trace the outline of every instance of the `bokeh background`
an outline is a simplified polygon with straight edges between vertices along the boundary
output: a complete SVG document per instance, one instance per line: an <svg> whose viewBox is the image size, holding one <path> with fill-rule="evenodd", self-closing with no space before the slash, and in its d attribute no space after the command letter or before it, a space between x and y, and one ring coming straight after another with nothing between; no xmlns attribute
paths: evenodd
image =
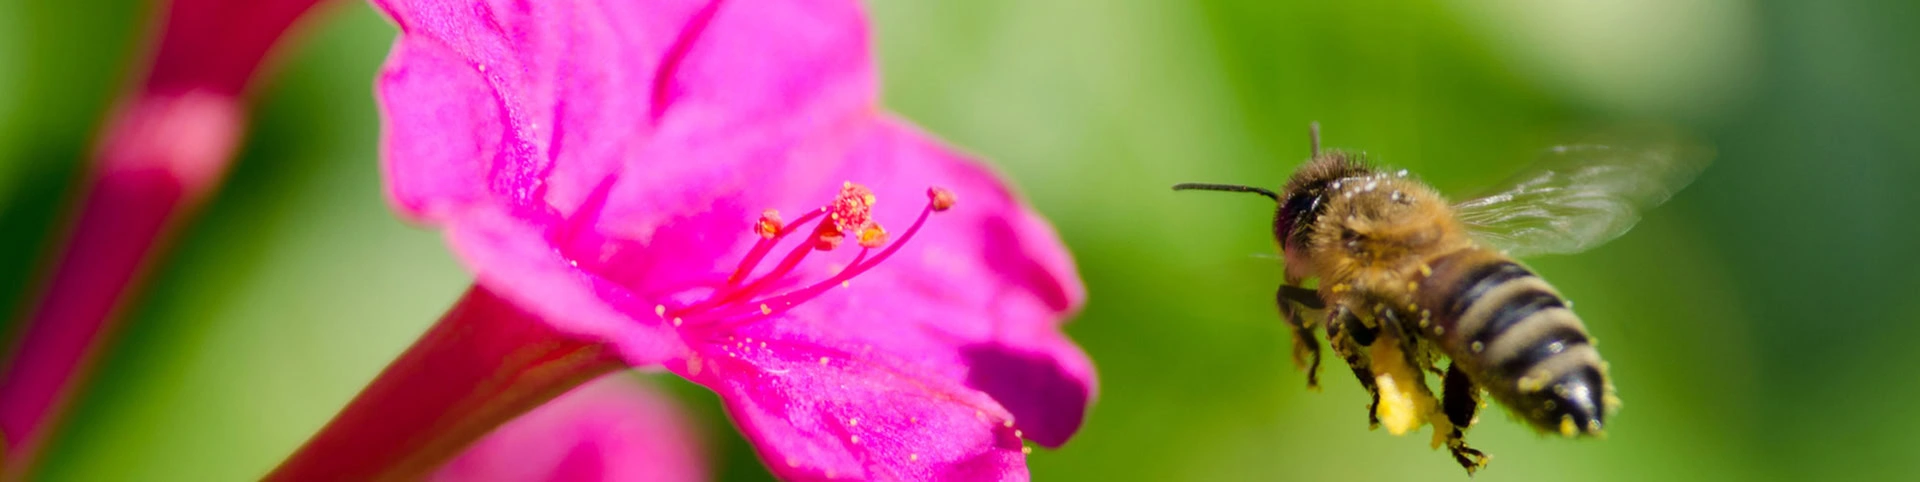
<svg viewBox="0 0 1920 482"><path fill-rule="evenodd" d="M1329 145L1363 150L1456 194L1487 186L1523 165L1543 148L1612 124L1645 121L1679 123L1712 142L1721 155L1701 179L1623 238L1585 254L1528 260L1573 300L1604 348L1626 404L1603 441L1540 437L1498 413L1484 417L1471 439L1495 458L1476 480L1850 480L1919 478L1920 388L1920 194L1920 3L1908 1L1423 0L1358 2L1009 0L871 1L888 106L1000 166L1062 231L1092 292L1091 304L1068 330L1095 358L1103 389L1082 433L1063 449L1031 456L1035 477L1056 480L1465 480L1446 453L1427 449L1425 432L1403 438L1365 429L1365 397L1349 376L1329 369L1324 392L1309 392L1287 358L1288 339L1269 301L1280 274L1265 226L1272 207L1250 198L1168 192L1173 182L1208 181L1277 186L1307 152L1305 125L1322 121ZM432 233L404 225L387 212L375 166L377 123L369 85L394 31L362 2L338 1L323 7L281 53L254 106L252 129L229 181L160 267L42 474L49 480L246 480L261 475L313 431L452 302L469 280ZM142 2L0 0L0 313L18 314L64 200L113 96L126 81L152 6ZM660 377L705 422L722 479L768 478L705 390Z"/></svg>

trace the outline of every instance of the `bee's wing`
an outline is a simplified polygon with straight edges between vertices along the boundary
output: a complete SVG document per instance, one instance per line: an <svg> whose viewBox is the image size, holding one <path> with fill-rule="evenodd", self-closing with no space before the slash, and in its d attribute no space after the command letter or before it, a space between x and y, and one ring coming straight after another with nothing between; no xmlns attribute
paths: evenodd
<svg viewBox="0 0 1920 482"><path fill-rule="evenodd" d="M1664 202L1695 178L1711 161L1714 153L1703 144L1688 141L1667 133L1657 140L1641 138L1630 142L1562 145L1550 149L1528 169L1504 181L1487 194L1455 204L1456 213L1478 241L1517 257L1539 254L1569 254L1593 248L1625 233L1639 220L1643 211Z"/></svg>

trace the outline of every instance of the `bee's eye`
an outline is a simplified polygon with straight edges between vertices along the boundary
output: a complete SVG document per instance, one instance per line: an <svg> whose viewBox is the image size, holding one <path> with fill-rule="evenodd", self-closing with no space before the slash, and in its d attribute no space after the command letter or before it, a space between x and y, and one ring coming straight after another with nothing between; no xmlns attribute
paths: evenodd
<svg viewBox="0 0 1920 482"><path fill-rule="evenodd" d="M1298 228L1309 222L1320 208L1321 195L1317 192L1303 192L1289 197L1281 207L1276 220L1274 233L1275 239L1286 245L1291 245L1296 240L1297 234L1303 234Z"/></svg>

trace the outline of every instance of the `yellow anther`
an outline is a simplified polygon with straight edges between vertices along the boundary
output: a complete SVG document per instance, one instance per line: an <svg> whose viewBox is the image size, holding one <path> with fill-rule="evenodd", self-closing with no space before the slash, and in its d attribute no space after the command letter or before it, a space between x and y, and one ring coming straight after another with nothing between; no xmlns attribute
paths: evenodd
<svg viewBox="0 0 1920 482"><path fill-rule="evenodd" d="M821 357L819 360L819 364L824 365L828 365L830 360L826 357Z"/></svg>
<svg viewBox="0 0 1920 482"><path fill-rule="evenodd" d="M950 209L957 201L954 194L950 191L943 188L933 187L928 189L928 195L931 201L931 205L934 211L938 212Z"/></svg>
<svg viewBox="0 0 1920 482"><path fill-rule="evenodd" d="M673 317L672 324L677 327L683 325L683 319L679 317Z"/></svg>
<svg viewBox="0 0 1920 482"><path fill-rule="evenodd" d="M764 315L768 315L772 311L769 306L765 304L760 304L760 310Z"/></svg>
<svg viewBox="0 0 1920 482"><path fill-rule="evenodd" d="M858 419L856 418L850 418L848 422L850 426L857 426L858 424Z"/></svg>
<svg viewBox="0 0 1920 482"><path fill-rule="evenodd" d="M1014 425L1014 421L1010 419L1003 422L1003 426L1007 428L1012 428Z"/></svg>
<svg viewBox="0 0 1920 482"><path fill-rule="evenodd" d="M878 248L885 244L888 238L886 230L877 223L873 223L862 229L859 233L858 243L863 247L868 248Z"/></svg>
<svg viewBox="0 0 1920 482"><path fill-rule="evenodd" d="M753 228L754 232L763 238L767 239L771 239L777 236L784 227L784 222L781 218L777 210L768 209L763 212Z"/></svg>
<svg viewBox="0 0 1920 482"><path fill-rule="evenodd" d="M1032 452L1032 448L1029 446L1023 446L1021 450L1023 455L1030 455Z"/></svg>
<svg viewBox="0 0 1920 482"><path fill-rule="evenodd" d="M667 308L663 305L656 305L655 312L657 316L665 317L664 316Z"/></svg>
<svg viewBox="0 0 1920 482"><path fill-rule="evenodd" d="M1419 271L1423 277L1432 275L1432 271L1430 267L1425 263L1421 263L1418 267Z"/></svg>
<svg viewBox="0 0 1920 482"><path fill-rule="evenodd" d="M909 460L910 462L915 461L917 461L919 457L917 453L910 453L909 456Z"/></svg>

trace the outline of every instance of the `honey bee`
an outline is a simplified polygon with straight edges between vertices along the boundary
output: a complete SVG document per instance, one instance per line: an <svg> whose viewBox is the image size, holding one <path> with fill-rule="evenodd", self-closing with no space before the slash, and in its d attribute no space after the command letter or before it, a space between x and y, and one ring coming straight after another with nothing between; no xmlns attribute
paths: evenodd
<svg viewBox="0 0 1920 482"><path fill-rule="evenodd" d="M1486 194L1454 204L1403 170L1389 172L1350 152L1320 149L1319 127L1310 127L1311 157L1278 192L1244 185L1185 183L1172 189L1257 193L1277 203L1271 231L1284 261L1284 282L1275 297L1282 317L1294 334L1293 361L1307 372L1307 386L1317 389L1321 350L1314 328L1322 328L1334 353L1342 358L1371 397L1368 425L1400 435L1426 424L1434 425L1433 447L1445 446L1469 475L1486 465L1487 455L1465 444L1465 432L1476 420L1483 392L1539 431L1572 437L1599 435L1620 403L1593 340L1565 297L1514 258L1538 254L1566 254L1593 248L1625 233L1645 210L1663 202L1698 175L1712 159L1710 153L1683 142L1648 143L1644 149L1595 144L1554 147L1537 163ZM1440 377L1442 394L1437 398L1426 383L1425 371ZM1317 289L1302 285L1317 279Z"/></svg>

